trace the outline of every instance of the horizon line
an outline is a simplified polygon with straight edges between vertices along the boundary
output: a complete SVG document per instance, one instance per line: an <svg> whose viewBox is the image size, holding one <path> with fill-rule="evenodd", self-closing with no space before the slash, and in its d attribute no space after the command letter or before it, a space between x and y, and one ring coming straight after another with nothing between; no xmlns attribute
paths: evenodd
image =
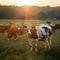
<svg viewBox="0 0 60 60"><path fill-rule="evenodd" d="M8 5L0 4L0 6L15 6L19 7L24 6L33 6L44 7L60 7L60 6L56 6L44 5L43 6L37 5L19 5L21 6L15 5L10 4L12 5Z"/></svg>

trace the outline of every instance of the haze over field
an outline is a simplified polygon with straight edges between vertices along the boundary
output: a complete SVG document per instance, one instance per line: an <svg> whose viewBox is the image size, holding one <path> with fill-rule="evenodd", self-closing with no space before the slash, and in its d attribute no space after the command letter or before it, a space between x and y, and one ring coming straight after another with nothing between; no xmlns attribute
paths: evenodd
<svg viewBox="0 0 60 60"><path fill-rule="evenodd" d="M0 0L0 19L44 19L42 20L47 19L60 19L60 6L59 8L60 4L60 0ZM8 6L3 6L6 5ZM11 5L12 5L12 6L11 7Z"/></svg>
<svg viewBox="0 0 60 60"><path fill-rule="evenodd" d="M14 5L21 6L28 5L32 5L43 6L47 6L48 5L53 7L56 6L60 6L60 0L0 0L0 4L3 5Z"/></svg>

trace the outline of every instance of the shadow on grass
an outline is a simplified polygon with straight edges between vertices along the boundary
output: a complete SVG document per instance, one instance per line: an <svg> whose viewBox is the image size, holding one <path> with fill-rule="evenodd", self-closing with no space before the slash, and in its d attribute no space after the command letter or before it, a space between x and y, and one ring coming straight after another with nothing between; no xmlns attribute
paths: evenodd
<svg viewBox="0 0 60 60"><path fill-rule="evenodd" d="M29 52L27 49L23 48L25 49L21 48L16 48L10 47L12 48L4 47L0 47L0 60L60 60L60 47L56 48L53 48L49 51L46 50L46 52L43 48L39 48L38 51L39 52L33 52L35 51Z"/></svg>

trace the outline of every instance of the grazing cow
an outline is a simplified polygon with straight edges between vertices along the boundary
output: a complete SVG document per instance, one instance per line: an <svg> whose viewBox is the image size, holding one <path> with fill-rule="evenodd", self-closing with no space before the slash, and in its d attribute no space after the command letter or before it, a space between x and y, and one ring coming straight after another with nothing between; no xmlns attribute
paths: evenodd
<svg viewBox="0 0 60 60"><path fill-rule="evenodd" d="M49 50L51 46L51 39L50 39L52 35L53 28L48 24L42 24L38 26L29 26L31 25L27 26L28 33L27 31L28 35L28 40L30 48L31 52L32 50L32 46L34 41L35 51L37 51L37 47L38 41L44 41L46 49L48 46Z"/></svg>
<svg viewBox="0 0 60 60"><path fill-rule="evenodd" d="M10 27L8 31L8 40L12 37L14 37L15 41L17 37L17 35L21 35L24 34L25 30L24 31L25 26L19 24L15 24L14 23L10 24Z"/></svg>

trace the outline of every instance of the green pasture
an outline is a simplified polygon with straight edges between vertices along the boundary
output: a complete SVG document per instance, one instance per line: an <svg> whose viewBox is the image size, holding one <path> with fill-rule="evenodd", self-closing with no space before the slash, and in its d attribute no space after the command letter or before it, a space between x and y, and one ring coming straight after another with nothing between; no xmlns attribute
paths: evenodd
<svg viewBox="0 0 60 60"><path fill-rule="evenodd" d="M60 24L60 20L25 20L13 19L0 19L0 23L8 23L12 22L19 23L31 22L45 22L49 21L54 24Z"/></svg>
<svg viewBox="0 0 60 60"><path fill-rule="evenodd" d="M50 51L48 51L44 49L44 45L42 41L41 43L39 40L38 45L38 51L36 52L34 52L34 49L31 53L29 50L29 47L27 39L27 36L24 35L20 36L18 34L16 42L15 39L14 41L12 37L11 40L8 41L7 38L7 32L6 34L5 32L3 37L0 32L0 60L60 60L60 30L56 30L55 34L52 39L52 46ZM14 22L20 23L29 22L45 22L49 20L44 21L46 20L15 20L11 19L7 20L4 19L3 21L1 18L0 23L9 23L13 21ZM52 20L54 21L50 20L53 24L60 24L60 21L58 20Z"/></svg>

